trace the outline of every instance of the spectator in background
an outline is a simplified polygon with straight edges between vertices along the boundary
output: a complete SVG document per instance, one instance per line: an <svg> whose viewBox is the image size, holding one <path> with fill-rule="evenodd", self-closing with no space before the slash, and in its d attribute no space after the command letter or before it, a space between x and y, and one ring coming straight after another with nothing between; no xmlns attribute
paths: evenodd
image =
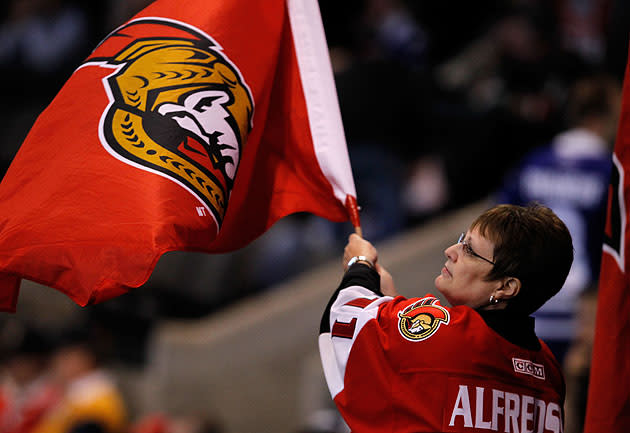
<svg viewBox="0 0 630 433"><path fill-rule="evenodd" d="M618 83L613 79L606 77L595 77L578 81L573 88L567 105L568 129L555 137L549 145L535 150L525 158L517 168L507 176L496 198L497 202L521 204L537 201L550 207L566 222L574 241L575 259L567 280L561 291L536 313L536 332L551 348L561 363L575 333L576 306L580 293L598 279L604 221L611 163L611 154L614 135L616 130L620 91Z"/></svg>
<svg viewBox="0 0 630 433"><path fill-rule="evenodd" d="M62 391L62 396L58 404L42 418L41 422L31 431L35 433L121 433L126 427L126 411L123 399L114 381L103 369L102 362L105 351L102 345L104 339L97 335L91 335L83 331L73 331L64 336L52 358L51 374Z"/></svg>
<svg viewBox="0 0 630 433"><path fill-rule="evenodd" d="M59 389L53 384L48 373L48 369L51 344L45 334L31 327L25 326L19 329L20 336L14 341L14 347L5 349L4 373L0 385L0 433L28 433L32 430L60 399Z"/></svg>

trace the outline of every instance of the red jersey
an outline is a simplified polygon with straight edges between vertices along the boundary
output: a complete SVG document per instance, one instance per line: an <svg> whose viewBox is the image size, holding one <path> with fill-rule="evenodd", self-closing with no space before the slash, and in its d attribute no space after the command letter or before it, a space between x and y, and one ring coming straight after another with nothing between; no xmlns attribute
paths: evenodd
<svg viewBox="0 0 630 433"><path fill-rule="evenodd" d="M564 382L560 367L549 349L541 341L537 350L528 349L510 342L490 328L478 312L466 306L444 307L431 295L421 298L388 297L360 285L343 285L330 302L323 320L319 344L325 376L332 396L342 415L354 433L389 432L489 432L524 433L528 432L559 433L563 431Z"/></svg>

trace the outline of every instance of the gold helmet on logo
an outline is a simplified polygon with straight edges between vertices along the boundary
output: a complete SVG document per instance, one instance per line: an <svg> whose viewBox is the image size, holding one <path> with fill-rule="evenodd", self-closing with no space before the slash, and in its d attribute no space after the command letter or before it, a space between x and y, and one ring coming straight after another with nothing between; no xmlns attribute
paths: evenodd
<svg viewBox="0 0 630 433"><path fill-rule="evenodd" d="M243 147L250 131L253 112L253 100L237 69L217 50L213 48L213 42L194 33L194 37L139 37L133 39L113 56L107 59L108 64L120 65L119 70L107 79L113 100L106 117L103 132L109 146L126 159L162 173L184 185L208 205L220 225L224 215ZM125 36L124 27L111 36ZM174 26L171 21L158 22L160 26Z"/></svg>

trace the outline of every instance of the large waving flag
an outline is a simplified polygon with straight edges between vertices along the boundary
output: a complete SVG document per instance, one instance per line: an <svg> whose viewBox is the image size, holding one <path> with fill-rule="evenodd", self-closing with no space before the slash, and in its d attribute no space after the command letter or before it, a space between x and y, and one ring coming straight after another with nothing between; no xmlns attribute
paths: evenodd
<svg viewBox="0 0 630 433"><path fill-rule="evenodd" d="M146 282L160 256L170 250L224 252L242 247L269 228L278 218L304 210L335 221L348 220L347 200L354 204L355 190L317 0L158 0L109 35L75 72L34 125L0 185L0 309L14 311L21 277L59 289L81 305L104 301Z"/></svg>
<svg viewBox="0 0 630 433"><path fill-rule="evenodd" d="M630 53L629 62L625 73L620 120L613 157L613 166L608 204L608 209L599 286L594 346L590 376L584 433L630 433L630 277L630 260L628 256L630 245L630 227L627 226L630 206L630 170L626 172L630 167Z"/></svg>

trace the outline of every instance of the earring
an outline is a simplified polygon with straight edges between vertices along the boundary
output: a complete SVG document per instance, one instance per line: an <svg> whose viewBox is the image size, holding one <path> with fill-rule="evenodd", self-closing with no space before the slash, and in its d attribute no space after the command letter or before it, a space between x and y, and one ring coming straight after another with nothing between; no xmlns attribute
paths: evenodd
<svg viewBox="0 0 630 433"><path fill-rule="evenodd" d="M490 298L489 303L493 305L494 305L498 304L499 300L494 297L494 295L491 295Z"/></svg>

